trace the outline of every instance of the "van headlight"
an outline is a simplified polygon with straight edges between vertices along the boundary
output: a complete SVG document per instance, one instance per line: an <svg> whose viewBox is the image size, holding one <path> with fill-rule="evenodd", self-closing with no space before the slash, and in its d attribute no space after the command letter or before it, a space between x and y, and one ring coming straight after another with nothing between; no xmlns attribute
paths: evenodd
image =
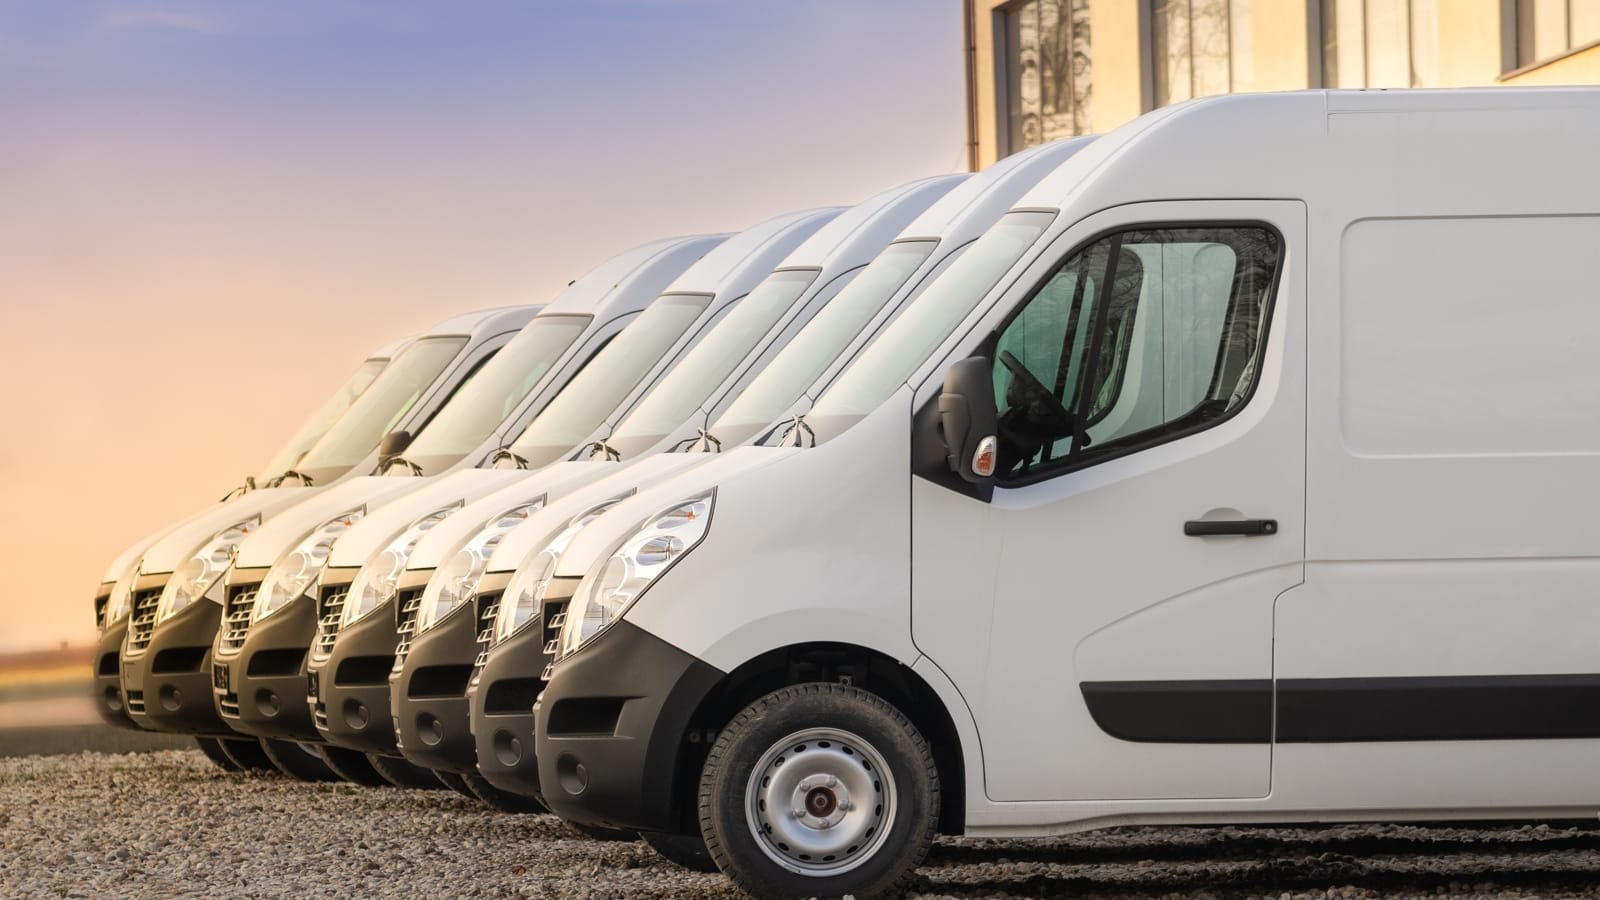
<svg viewBox="0 0 1600 900"><path fill-rule="evenodd" d="M292 601L311 591L321 575L336 539L363 517L366 511L365 506L360 506L333 518L307 534L295 548L278 560L268 572L257 592L252 613L252 622L258 622L285 607Z"/></svg>
<svg viewBox="0 0 1600 900"><path fill-rule="evenodd" d="M502 513L469 539L429 581L424 590L416 621L416 632L420 633L434 626L453 610L470 601L476 594L478 584L486 570L489 558L504 535L536 513L545 505L546 497L542 495Z"/></svg>
<svg viewBox="0 0 1600 900"><path fill-rule="evenodd" d="M700 543L709 528L715 495L712 491L676 504L649 518L632 534L627 536L605 561L586 574L572 600L562 627L558 659L569 655L617 620L638 597L679 559Z"/></svg>
<svg viewBox="0 0 1600 900"><path fill-rule="evenodd" d="M167 582L158 601L155 620L157 624L169 619L201 598L222 604L221 587L222 579L231 564L239 544L260 525L260 514L225 528L197 549L191 558L178 568Z"/></svg>
<svg viewBox="0 0 1600 900"><path fill-rule="evenodd" d="M352 583L341 613L340 628L348 627L394 598L398 583L405 569L408 557L417 542L438 523L464 506L463 500L436 510L417 520L399 533L386 547L375 554L361 567Z"/></svg>
<svg viewBox="0 0 1600 900"><path fill-rule="evenodd" d="M110 627L128 615L131 609L131 599L134 584L138 577L142 560L136 560L116 582L108 598L102 630Z"/></svg>
<svg viewBox="0 0 1600 900"><path fill-rule="evenodd" d="M587 509L571 519L567 526L537 553L516 570L507 585L497 609L492 640L496 644L511 637L538 615L544 597L564 549L581 529L633 493L629 492Z"/></svg>

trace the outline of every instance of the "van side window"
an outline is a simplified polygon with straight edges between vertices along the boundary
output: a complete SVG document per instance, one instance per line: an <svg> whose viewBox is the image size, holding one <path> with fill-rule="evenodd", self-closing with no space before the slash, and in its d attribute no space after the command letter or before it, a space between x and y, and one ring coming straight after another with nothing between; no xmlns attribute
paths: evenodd
<svg viewBox="0 0 1600 900"><path fill-rule="evenodd" d="M1247 401L1253 389L1281 253L1281 238L1265 226L1231 226L1140 229L1105 236L1071 255L1009 321L996 338L994 375L999 422L999 472L1002 480L1026 481L1118 456L1208 427L1231 415Z"/></svg>

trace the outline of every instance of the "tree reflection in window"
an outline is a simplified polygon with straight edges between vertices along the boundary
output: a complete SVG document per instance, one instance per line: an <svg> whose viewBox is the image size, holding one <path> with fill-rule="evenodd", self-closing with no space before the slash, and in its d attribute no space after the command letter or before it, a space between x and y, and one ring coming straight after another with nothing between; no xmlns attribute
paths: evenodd
<svg viewBox="0 0 1600 900"><path fill-rule="evenodd" d="M1091 0L1029 0L1005 9L1004 58L1006 63L1009 149L1013 152L1055 139L1089 133L1091 128L1092 74L1089 10Z"/></svg>

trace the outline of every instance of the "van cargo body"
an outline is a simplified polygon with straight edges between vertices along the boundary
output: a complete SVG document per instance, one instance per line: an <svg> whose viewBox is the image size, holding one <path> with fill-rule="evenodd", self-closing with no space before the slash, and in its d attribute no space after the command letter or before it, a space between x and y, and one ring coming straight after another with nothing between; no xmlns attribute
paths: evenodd
<svg viewBox="0 0 1600 900"><path fill-rule="evenodd" d="M462 485L456 501L498 473L491 466L520 423L525 424L552 402L583 369L630 325L659 290L724 240L720 235L663 239L631 248L604 262L564 289L382 470L384 474L351 479L335 489L283 512L240 546L227 581L223 624L212 637L212 694L216 712L230 729L261 738L307 741L319 739L304 701L307 674L306 657L317 627L317 600L334 542L349 530L375 531L380 549L433 507L384 525L382 518L387 506L455 473L473 483Z"/></svg>
<svg viewBox="0 0 1600 900"><path fill-rule="evenodd" d="M1139 118L1061 164L936 281L819 395L789 447L744 447L621 502L606 514L638 526L596 551L587 527L569 548L599 557L573 595L535 721L540 781L555 812L586 824L701 833L719 868L759 895L889 893L923 859L935 831L1022 837L1121 824L1581 817L1600 811L1600 790L1588 775L1600 744L1594 591L1600 560L1592 513L1600 499L1600 417L1596 416L1600 218L1600 90L1511 89L1247 94L1182 103Z"/></svg>
<svg viewBox="0 0 1600 900"><path fill-rule="evenodd" d="M900 232L969 177L954 175L919 180L878 194L840 214L792 251L623 417L602 439L608 450L553 464L528 478L519 489L537 485L547 504L517 525L486 530L481 521L505 501L480 501L427 539L435 547L414 556L407 577L425 585L417 613L400 618L402 639L391 681L391 708L400 745L408 759L423 765L477 777L481 768L471 730L467 698L487 611L477 608L459 571L464 562L481 576L488 562L477 550L515 530L565 527L572 515L669 472L680 471L708 457L696 447L718 439L705 429L711 412L719 412L816 319L843 302L867 267ZM574 491L594 498L570 513L566 497ZM599 497L589 487L603 483Z"/></svg>

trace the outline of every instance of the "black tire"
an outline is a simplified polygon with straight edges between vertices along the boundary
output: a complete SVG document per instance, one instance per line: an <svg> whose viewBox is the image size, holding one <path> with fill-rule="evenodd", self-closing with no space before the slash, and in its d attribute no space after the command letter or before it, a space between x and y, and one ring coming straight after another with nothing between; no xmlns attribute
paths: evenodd
<svg viewBox="0 0 1600 900"><path fill-rule="evenodd" d="M443 785L456 793L473 800L477 799L465 783L465 776L454 772L439 770L434 770L433 774Z"/></svg>
<svg viewBox="0 0 1600 900"><path fill-rule="evenodd" d="M533 796L518 794L501 789L490 783L480 775L474 774L463 775L465 785L472 795L490 807L499 811L518 814L536 814L548 812L541 799Z"/></svg>
<svg viewBox="0 0 1600 900"><path fill-rule="evenodd" d="M320 757L314 748L291 741L261 738L260 743L263 752L278 771L299 781L312 783L336 781L340 778Z"/></svg>
<svg viewBox="0 0 1600 900"><path fill-rule="evenodd" d="M698 802L701 831L711 858L744 892L764 898L854 895L860 899L894 893L910 878L931 847L940 812L939 778L930 746L912 723L890 703L860 688L828 683L808 683L775 690L746 707L722 730L703 767ZM790 814L788 799L770 813L752 788L783 798L805 794L806 806ZM808 848L783 839L815 840ZM781 866L769 853L790 860ZM835 816L830 825L812 825ZM814 870L802 875L791 868ZM756 827L767 837L756 838Z"/></svg>
<svg viewBox="0 0 1600 900"><path fill-rule="evenodd" d="M641 832L638 837L657 853L671 862L681 867L692 871L713 873L718 871L716 863L712 858L702 837L698 834L673 834L657 832Z"/></svg>
<svg viewBox="0 0 1600 900"><path fill-rule="evenodd" d="M223 752L219 739L208 737L195 737L195 741L199 749L211 762L224 771L229 772L241 771L239 765Z"/></svg>
<svg viewBox="0 0 1600 900"><path fill-rule="evenodd" d="M318 755L333 773L345 781L353 784L370 787L386 787L390 784L374 769L364 753L343 748L320 744L316 747Z"/></svg>
<svg viewBox="0 0 1600 900"><path fill-rule="evenodd" d="M594 840L606 842L632 842L637 840L639 836L637 832L619 829L588 825L563 820L568 829L580 836Z"/></svg>
<svg viewBox="0 0 1600 900"><path fill-rule="evenodd" d="M436 776L432 770L416 765L400 757L392 757L369 753L366 758L375 771L389 784L396 787L412 789L437 790L445 788L443 784Z"/></svg>
<svg viewBox="0 0 1600 900"><path fill-rule="evenodd" d="M243 771L277 771L271 760L267 757L257 739L237 738L218 738L221 751Z"/></svg>

